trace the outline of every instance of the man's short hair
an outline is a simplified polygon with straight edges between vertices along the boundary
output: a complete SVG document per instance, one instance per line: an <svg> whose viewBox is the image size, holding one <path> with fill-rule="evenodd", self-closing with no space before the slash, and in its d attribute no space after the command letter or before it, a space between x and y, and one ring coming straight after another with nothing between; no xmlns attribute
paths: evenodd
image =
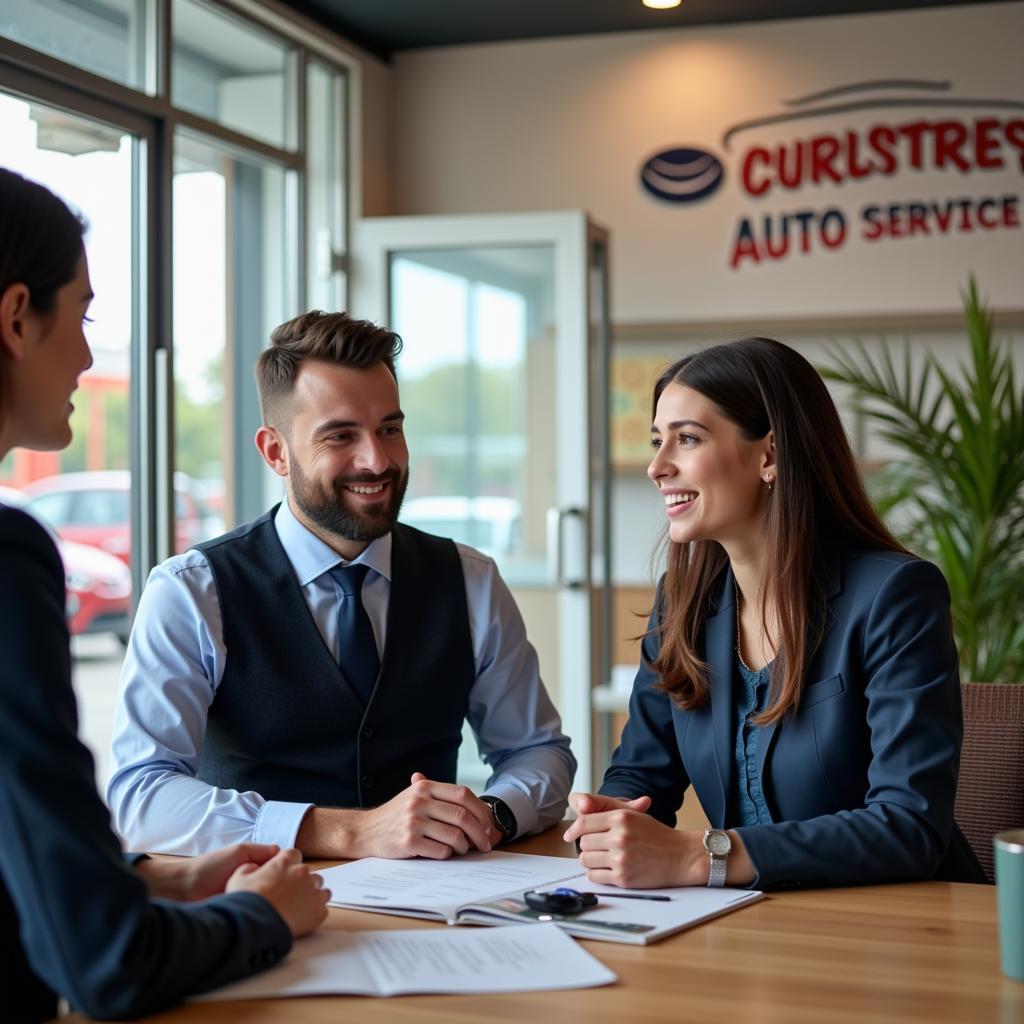
<svg viewBox="0 0 1024 1024"><path fill-rule="evenodd" d="M398 334L365 320L352 319L346 312L326 313L318 310L308 312L278 326L272 333L270 347L261 353L256 366L256 380L264 424L283 426L283 409L294 388L298 372L306 361L316 360L357 369L368 369L381 362L395 376L395 362L402 349L402 340Z"/></svg>

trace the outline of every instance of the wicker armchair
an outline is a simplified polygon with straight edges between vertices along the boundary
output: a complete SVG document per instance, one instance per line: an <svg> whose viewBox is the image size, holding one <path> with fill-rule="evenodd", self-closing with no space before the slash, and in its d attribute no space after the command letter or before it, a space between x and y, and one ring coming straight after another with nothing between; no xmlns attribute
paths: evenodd
<svg viewBox="0 0 1024 1024"><path fill-rule="evenodd" d="M1001 831L1024 827L1024 684L963 683L961 689L964 714L964 737L955 807L955 818L982 865L990 881L994 881L993 836Z"/></svg>

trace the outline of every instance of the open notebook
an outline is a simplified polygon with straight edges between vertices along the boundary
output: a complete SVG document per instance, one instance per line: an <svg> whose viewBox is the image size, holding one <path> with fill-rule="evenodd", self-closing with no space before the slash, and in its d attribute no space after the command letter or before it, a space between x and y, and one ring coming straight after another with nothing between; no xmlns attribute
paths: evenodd
<svg viewBox="0 0 1024 1024"><path fill-rule="evenodd" d="M445 921L451 924L507 925L551 921L574 936L643 945L761 899L761 892L737 889L676 888L653 890L628 890L669 896L668 902L613 898L627 890L589 883L578 861L566 858L497 852L473 853L443 861L368 858L320 871L332 893L330 904L344 908ZM563 885L599 894L599 904L579 915L563 916L543 913L527 907L521 896L530 889L547 890Z"/></svg>

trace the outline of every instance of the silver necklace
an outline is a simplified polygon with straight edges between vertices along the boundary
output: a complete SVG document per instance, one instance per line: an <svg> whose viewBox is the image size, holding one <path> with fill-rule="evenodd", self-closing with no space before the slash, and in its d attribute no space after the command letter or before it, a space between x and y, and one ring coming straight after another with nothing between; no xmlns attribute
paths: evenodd
<svg viewBox="0 0 1024 1024"><path fill-rule="evenodd" d="M740 601L739 597L737 597L736 604L736 653L741 666L749 673L756 673L744 660L741 649Z"/></svg>

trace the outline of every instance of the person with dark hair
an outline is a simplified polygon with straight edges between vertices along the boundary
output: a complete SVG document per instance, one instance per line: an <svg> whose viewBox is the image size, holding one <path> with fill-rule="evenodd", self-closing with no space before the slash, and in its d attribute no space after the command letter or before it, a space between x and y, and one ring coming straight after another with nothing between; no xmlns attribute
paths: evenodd
<svg viewBox="0 0 1024 1024"><path fill-rule="evenodd" d="M910 554L892 536L871 507L841 422L824 382L806 359L778 341L755 338L715 346L674 363L656 382L653 404L653 459L647 471L665 503L669 541L667 570L660 580L630 703L628 722L598 794L572 794L570 802L579 815L567 832L591 880L629 887L692 885L774 887L859 884L927 879L984 881L980 866L953 819L962 726L957 653L952 639L949 589L937 567ZM704 831L675 829L676 812L691 784L712 827Z"/></svg>
<svg viewBox="0 0 1024 1024"><path fill-rule="evenodd" d="M408 452L394 367L402 342L395 333L343 313L309 312L277 328L255 371L264 421L254 440L266 464L285 481L286 500L255 521L171 559L153 571L140 604L126 658L113 743L108 797L121 833L138 848L192 854L238 839L294 845L311 857L449 857L543 829L561 819L576 764L545 689L517 607L491 559L473 549L396 522L408 481ZM481 797L456 782L456 756L467 719L493 773Z"/></svg>
<svg viewBox="0 0 1024 1024"><path fill-rule="evenodd" d="M25 512L0 504L0 649L0 953L4 982L4 1019L23 1024L50 1019L56 1014L58 994L87 1015L103 1018L133 1016L163 1008L182 998L256 972L287 955L294 937L312 930L325 918L328 893L302 863L298 851L257 844L237 845L193 859L168 861L123 856L95 786L92 756L77 738L77 710L71 683L70 641L65 620L64 574L57 548L46 529ZM93 296L83 244L83 223L47 188L0 168L0 460L15 446L54 451L70 443L70 397L92 359L81 324Z"/></svg>

